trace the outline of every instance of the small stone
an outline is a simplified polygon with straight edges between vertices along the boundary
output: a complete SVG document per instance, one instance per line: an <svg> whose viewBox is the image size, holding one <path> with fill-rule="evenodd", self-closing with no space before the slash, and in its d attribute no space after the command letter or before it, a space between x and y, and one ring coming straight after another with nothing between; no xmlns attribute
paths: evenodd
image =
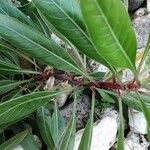
<svg viewBox="0 0 150 150"><path fill-rule="evenodd" d="M132 11L140 7L140 5L145 1L143 0L129 0L129 11Z"/></svg>
<svg viewBox="0 0 150 150"><path fill-rule="evenodd" d="M117 122L114 118L110 117L106 117L102 119L101 120L96 122L97 123L94 123L92 136L91 149L92 150L108 150L112 147L115 142L117 133ZM77 150L80 142L81 140L82 134L83 136L84 129L79 131L76 134L75 141L74 150Z"/></svg>
<svg viewBox="0 0 150 150"><path fill-rule="evenodd" d="M88 96L84 95L80 97L77 101L77 108L76 106L77 110L76 112L77 126L77 130L84 128L84 127L87 122L87 121L89 118L91 107L90 98ZM66 123L68 123L71 117L73 109L73 103L71 103L61 108L60 112L61 112L63 117L64 117Z"/></svg>
<svg viewBox="0 0 150 150"><path fill-rule="evenodd" d="M137 134L132 132L128 132L130 133L128 134L126 139L125 140L124 150L148 150L149 144L146 139L145 139L143 135Z"/></svg>
<svg viewBox="0 0 150 150"><path fill-rule="evenodd" d="M148 40L150 29L150 14L148 14L148 15L140 17L133 19L133 26L135 30L137 41L137 45L138 49L146 47Z"/></svg>
<svg viewBox="0 0 150 150"><path fill-rule="evenodd" d="M147 123L144 116L143 112L140 112L136 110L129 108L128 110L129 122L129 126L131 131L135 133L143 134L147 134Z"/></svg>

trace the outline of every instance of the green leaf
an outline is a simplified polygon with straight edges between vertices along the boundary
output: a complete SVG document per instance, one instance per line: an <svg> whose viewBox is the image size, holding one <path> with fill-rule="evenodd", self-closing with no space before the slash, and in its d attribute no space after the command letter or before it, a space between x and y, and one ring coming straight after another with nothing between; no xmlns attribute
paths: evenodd
<svg viewBox="0 0 150 150"><path fill-rule="evenodd" d="M11 150L21 143L27 135L28 134L28 130L26 130L22 132L13 137L12 138L1 145L0 144L0 149L3 150Z"/></svg>
<svg viewBox="0 0 150 150"><path fill-rule="evenodd" d="M115 101L110 97L112 96L110 96L106 93L104 93L106 92L100 89L96 89L102 97L104 99L101 99L110 103L115 103Z"/></svg>
<svg viewBox="0 0 150 150"><path fill-rule="evenodd" d="M91 148L92 133L93 127L94 117L94 113L95 99L95 91L93 91L92 96L92 105L90 119L89 119L84 131L82 136L80 144L78 150L90 150Z"/></svg>
<svg viewBox="0 0 150 150"><path fill-rule="evenodd" d="M51 133L54 140L54 142L56 146L57 149L59 147L58 143L59 144L60 137L61 137L63 132L65 128L65 122L59 110L58 109L57 101L55 101L54 112L52 116L51 125Z"/></svg>
<svg viewBox="0 0 150 150"><path fill-rule="evenodd" d="M150 97L149 99L150 95L146 95L145 93L145 95L141 94L138 94L134 92L131 92L122 97L124 103L125 103L130 107L135 109L141 111L141 107L140 100L142 99L148 108L149 110L150 108Z"/></svg>
<svg viewBox="0 0 150 150"><path fill-rule="evenodd" d="M0 34L3 38L7 40L11 43L18 47L20 51L38 59L43 62L56 68L62 70L74 72L78 74L86 75L83 71L79 69L77 65L63 48L57 45L48 38L44 36L44 35L30 27L25 25L18 21L9 17L4 15L0 15Z"/></svg>
<svg viewBox="0 0 150 150"><path fill-rule="evenodd" d="M9 16L15 18L24 23L32 27L36 28L35 24L33 23L31 19L30 19L18 9L17 10L17 6L16 8L13 4L11 4L5 0L1 0L0 5L0 14L8 15Z"/></svg>
<svg viewBox="0 0 150 150"><path fill-rule="evenodd" d="M8 92L9 91L10 91L20 85L24 83L29 82L29 80L25 81L21 81L9 80L1 80L0 83L0 95L1 95Z"/></svg>
<svg viewBox="0 0 150 150"><path fill-rule="evenodd" d="M23 69L11 63L1 60L0 61L0 70L1 74L5 75L16 74L23 74L21 73L28 74L39 74L39 72L29 70Z"/></svg>
<svg viewBox="0 0 150 150"><path fill-rule="evenodd" d="M53 150L55 148L55 144L53 138L52 139L51 128L51 115L49 111L46 107L42 106L44 107L39 108L36 113L36 116L37 124L39 128L41 135L44 141L48 148Z"/></svg>
<svg viewBox="0 0 150 150"><path fill-rule="evenodd" d="M142 99L141 99L140 103L141 101L141 108L144 114L145 118L147 122L147 126L148 136L149 143L150 141L150 109L148 109L146 105Z"/></svg>
<svg viewBox="0 0 150 150"><path fill-rule="evenodd" d="M40 150L38 144L35 140L33 134L29 133L28 134L21 143L21 145L24 149L25 150Z"/></svg>
<svg viewBox="0 0 150 150"><path fill-rule="evenodd" d="M117 150L124 150L124 122L123 113L122 104L122 100L119 96L118 100L119 104L119 126L118 137L117 146Z"/></svg>
<svg viewBox="0 0 150 150"><path fill-rule="evenodd" d="M37 8L41 13L43 18L56 35L57 35L58 31L61 39L62 37L64 41L64 39L63 36L73 44L77 49L91 58L110 67L112 69L113 69L108 62L101 57L93 45L93 44L86 31L86 29L85 25L83 21L82 15L80 9L79 2L76 0L41 0L34 0L32 1Z"/></svg>
<svg viewBox="0 0 150 150"><path fill-rule="evenodd" d="M35 111L38 108L46 104L50 101L56 96L64 92L60 91L56 92L43 91L41 92L37 92L33 93L18 97L2 103L0 103L0 125L1 125L12 122L26 116L31 113Z"/></svg>
<svg viewBox="0 0 150 150"><path fill-rule="evenodd" d="M76 109L77 99L76 95L77 96L75 92L74 94L74 100L73 113L72 117L70 121L64 131L61 137L61 139L58 146L59 146L58 149L59 150L72 150L72 149L74 146L75 137L76 127Z"/></svg>
<svg viewBox="0 0 150 150"><path fill-rule="evenodd" d="M88 31L93 42L100 56L110 63L112 65L115 67L119 67L123 68L126 67L131 69L135 74L135 59L137 47L136 46L136 40L134 31L132 27L130 19L128 14L123 3L119 0L80 0L80 3L82 12Z"/></svg>

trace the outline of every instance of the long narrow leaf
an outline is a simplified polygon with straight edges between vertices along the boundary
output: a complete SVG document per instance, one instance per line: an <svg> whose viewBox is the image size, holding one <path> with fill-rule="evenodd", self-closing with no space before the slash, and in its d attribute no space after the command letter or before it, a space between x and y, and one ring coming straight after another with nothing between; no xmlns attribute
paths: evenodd
<svg viewBox="0 0 150 150"><path fill-rule="evenodd" d="M3 38L7 40L19 48L20 48L20 51L31 56L36 58L43 62L53 66L58 69L74 72L78 74L81 74L86 76L84 72L82 70L81 71L77 65L68 54L64 49L57 45L48 38L39 32L28 26L23 24L20 22L7 16L3 15L0 14L0 34Z"/></svg>
<svg viewBox="0 0 150 150"><path fill-rule="evenodd" d="M0 144L0 149L3 150L11 150L21 143L27 135L28 134L28 130L26 130L18 134L12 138L1 145Z"/></svg>
<svg viewBox="0 0 150 150"><path fill-rule="evenodd" d="M6 93L11 90L24 83L29 82L29 80L27 81L21 81L7 80L1 80L0 83L0 95Z"/></svg>
<svg viewBox="0 0 150 150"><path fill-rule="evenodd" d="M119 126L118 137L117 146L117 150L124 150L124 120L123 115L122 104L122 100L119 96L118 100L119 104Z"/></svg>
<svg viewBox="0 0 150 150"><path fill-rule="evenodd" d="M150 111L147 107L143 100L141 100L141 108L144 114L145 118L147 122L147 126L148 136L149 143L150 141Z"/></svg>
<svg viewBox="0 0 150 150"><path fill-rule="evenodd" d="M52 139L51 128L51 115L49 111L46 107L42 106L44 107L39 108L36 113L36 117L37 123L38 126L42 137L45 143L49 149L53 150L55 148L55 144L53 138Z"/></svg>
<svg viewBox="0 0 150 150"><path fill-rule="evenodd" d="M43 91L41 92L32 93L30 94L18 97L2 103L0 105L0 125L1 125L15 121L18 119L22 118L36 110L38 108L46 104L50 101L56 96L64 92L60 91L56 92Z"/></svg>
<svg viewBox="0 0 150 150"><path fill-rule="evenodd" d="M57 149L59 146L59 144L58 146L60 138L61 137L63 132L65 128L65 122L59 110L58 109L57 101L55 101L54 112L52 116L51 125L51 130L52 136L54 140L56 147Z"/></svg>
<svg viewBox="0 0 150 150"><path fill-rule="evenodd" d="M39 145L37 141L35 141L35 139L33 135L34 134L29 133L28 134L20 144L21 144L21 145L24 149L25 150L40 150Z"/></svg>
<svg viewBox="0 0 150 150"><path fill-rule="evenodd" d="M91 148L92 133L94 120L94 113L95 99L95 91L93 91L92 96L92 102L91 115L89 120L86 126L82 136L78 150L90 150Z"/></svg>
<svg viewBox="0 0 150 150"><path fill-rule="evenodd" d="M110 68L113 69L110 64L109 61L104 60L101 56L97 51L93 45L93 44L86 31L86 29L82 16L80 9L79 2L76 0L42 0L44 1L38 0L33 0L34 5L36 6L41 13L43 18L47 23L49 26L53 31L53 32L57 34L58 32L62 34L61 35L60 37L63 38L63 36L68 40L76 47L78 48L78 50L85 54L89 57L99 62L104 64Z"/></svg>
<svg viewBox="0 0 150 150"><path fill-rule="evenodd" d="M73 114L71 119L66 128L67 129L65 129L60 141L59 145L58 150L72 150L74 146L75 135L76 129L76 107L77 99L76 94L75 92L74 99Z"/></svg>
<svg viewBox="0 0 150 150"><path fill-rule="evenodd" d="M18 9L16 8L18 7L16 7L12 4L5 0L1 0L0 3L0 14L8 15L9 16L13 17L26 24L35 28L36 28L35 24L33 23L31 19L30 19Z"/></svg>

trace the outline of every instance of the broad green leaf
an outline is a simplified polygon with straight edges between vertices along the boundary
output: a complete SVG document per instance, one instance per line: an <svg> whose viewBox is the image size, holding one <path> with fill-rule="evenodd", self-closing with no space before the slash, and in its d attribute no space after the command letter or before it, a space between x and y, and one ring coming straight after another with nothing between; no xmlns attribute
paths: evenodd
<svg viewBox="0 0 150 150"><path fill-rule="evenodd" d="M3 150L11 150L21 143L27 135L28 134L28 130L26 130L22 132L13 137L12 138L1 145L0 144L0 149Z"/></svg>
<svg viewBox="0 0 150 150"><path fill-rule="evenodd" d="M141 101L141 108L144 114L145 118L147 122L147 126L148 136L149 143L150 141L150 109L148 109L146 105L142 99L141 99L140 103Z"/></svg>
<svg viewBox="0 0 150 150"><path fill-rule="evenodd" d="M9 16L15 18L24 23L35 28L36 28L35 24L33 23L31 19L30 19L18 9L14 5L10 3L5 0L1 0L0 3L0 14L8 15Z"/></svg>
<svg viewBox="0 0 150 150"><path fill-rule="evenodd" d="M64 131L62 135L58 146L58 150L72 150L72 149L74 146L75 137L76 127L76 112L77 96L75 92L74 95L74 101L73 110L73 114L71 119Z"/></svg>
<svg viewBox="0 0 150 150"><path fill-rule="evenodd" d="M92 96L92 105L90 119L89 119L84 131L82 136L78 150L90 150L91 148L92 133L94 120L94 113L95 99L95 91L93 91Z"/></svg>
<svg viewBox="0 0 150 150"><path fill-rule="evenodd" d="M62 70L74 72L78 74L86 75L83 71L79 69L77 65L63 48L57 45L48 38L44 36L44 35L30 27L25 25L18 21L14 19L4 15L0 15L0 35L5 39L19 48L21 48L19 50L24 53L36 58L43 62L56 68Z"/></svg>
<svg viewBox="0 0 150 150"><path fill-rule="evenodd" d="M54 142L56 146L57 149L58 147L59 141L62 134L65 128L65 122L59 110L58 109L57 101L55 101L54 112L52 116L51 125L51 132Z"/></svg>
<svg viewBox="0 0 150 150"><path fill-rule="evenodd" d="M21 145L24 149L25 150L40 150L40 149L37 142L35 140L33 134L29 133L28 134L20 144L21 144Z"/></svg>
<svg viewBox="0 0 150 150"><path fill-rule="evenodd" d="M86 29L85 25L83 21L82 15L80 9L79 2L76 0L41 0L34 0L32 1L37 8L41 13L44 20L46 20L46 22L53 31L57 35L58 31L61 34L68 40L80 51L85 54L89 57L95 60L108 66L112 69L113 69L108 62L101 57L93 45L93 44L86 31ZM61 38L63 37L61 36L60 36Z"/></svg>
<svg viewBox="0 0 150 150"><path fill-rule="evenodd" d="M123 113L122 104L122 100L119 96L118 100L119 106L119 126L118 137L117 146L117 150L124 150L124 122Z"/></svg>
<svg viewBox="0 0 150 150"><path fill-rule="evenodd" d="M128 14L123 3L119 0L80 0L80 3L82 12L87 28L87 29L94 44L99 54L100 55L107 61L115 67L125 68L126 67L131 69L135 74L135 59L137 47L136 46L136 40L134 31L132 27L130 19Z"/></svg>
<svg viewBox="0 0 150 150"><path fill-rule="evenodd" d="M27 81L22 81L8 80L1 80L0 83L0 95L1 95L8 92L9 91L24 83L29 82L29 80Z"/></svg>
<svg viewBox="0 0 150 150"><path fill-rule="evenodd" d="M55 144L53 138L52 139L51 128L51 115L49 111L46 107L42 106L44 107L39 108L36 113L36 119L38 127L40 131L42 137L44 141L48 148L53 150L55 148Z"/></svg>
<svg viewBox="0 0 150 150"><path fill-rule="evenodd" d="M1 125L15 121L23 117L25 117L36 110L38 108L46 104L51 101L54 97L64 92L60 91L56 92L45 91L41 91L43 92L37 92L33 93L18 97L2 103L0 103L0 125Z"/></svg>

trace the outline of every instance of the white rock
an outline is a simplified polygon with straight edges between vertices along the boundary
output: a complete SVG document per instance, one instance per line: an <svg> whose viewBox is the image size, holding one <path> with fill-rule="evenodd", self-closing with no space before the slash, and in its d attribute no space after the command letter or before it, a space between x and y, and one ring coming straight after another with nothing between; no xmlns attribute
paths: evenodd
<svg viewBox="0 0 150 150"><path fill-rule="evenodd" d="M133 109L129 108L128 110L129 122L130 130L135 133L143 134L147 134L147 124L143 113Z"/></svg>
<svg viewBox="0 0 150 150"><path fill-rule="evenodd" d="M104 118L99 121L98 121L94 124L92 138L91 146L91 150L109 150L111 146L115 143L117 131L117 123L116 119L115 119L112 117L106 117ZM75 142L74 150L77 150L82 136L84 130L80 130L80 131L76 133Z"/></svg>
<svg viewBox="0 0 150 150"><path fill-rule="evenodd" d="M115 118L113 119L117 120L118 123L119 119L119 115L118 111L115 110L114 107L108 107L110 108L106 108L102 109L100 116L101 115L100 117L102 118L109 117Z"/></svg>
<svg viewBox="0 0 150 150"><path fill-rule="evenodd" d="M147 9L149 13L150 11L150 0L147 0Z"/></svg>
<svg viewBox="0 0 150 150"><path fill-rule="evenodd" d="M124 150L148 150L149 143L147 142L143 135L135 134L137 133L130 132L125 140Z"/></svg>
<svg viewBox="0 0 150 150"><path fill-rule="evenodd" d="M22 146L20 145L19 145L12 150L24 150Z"/></svg>

